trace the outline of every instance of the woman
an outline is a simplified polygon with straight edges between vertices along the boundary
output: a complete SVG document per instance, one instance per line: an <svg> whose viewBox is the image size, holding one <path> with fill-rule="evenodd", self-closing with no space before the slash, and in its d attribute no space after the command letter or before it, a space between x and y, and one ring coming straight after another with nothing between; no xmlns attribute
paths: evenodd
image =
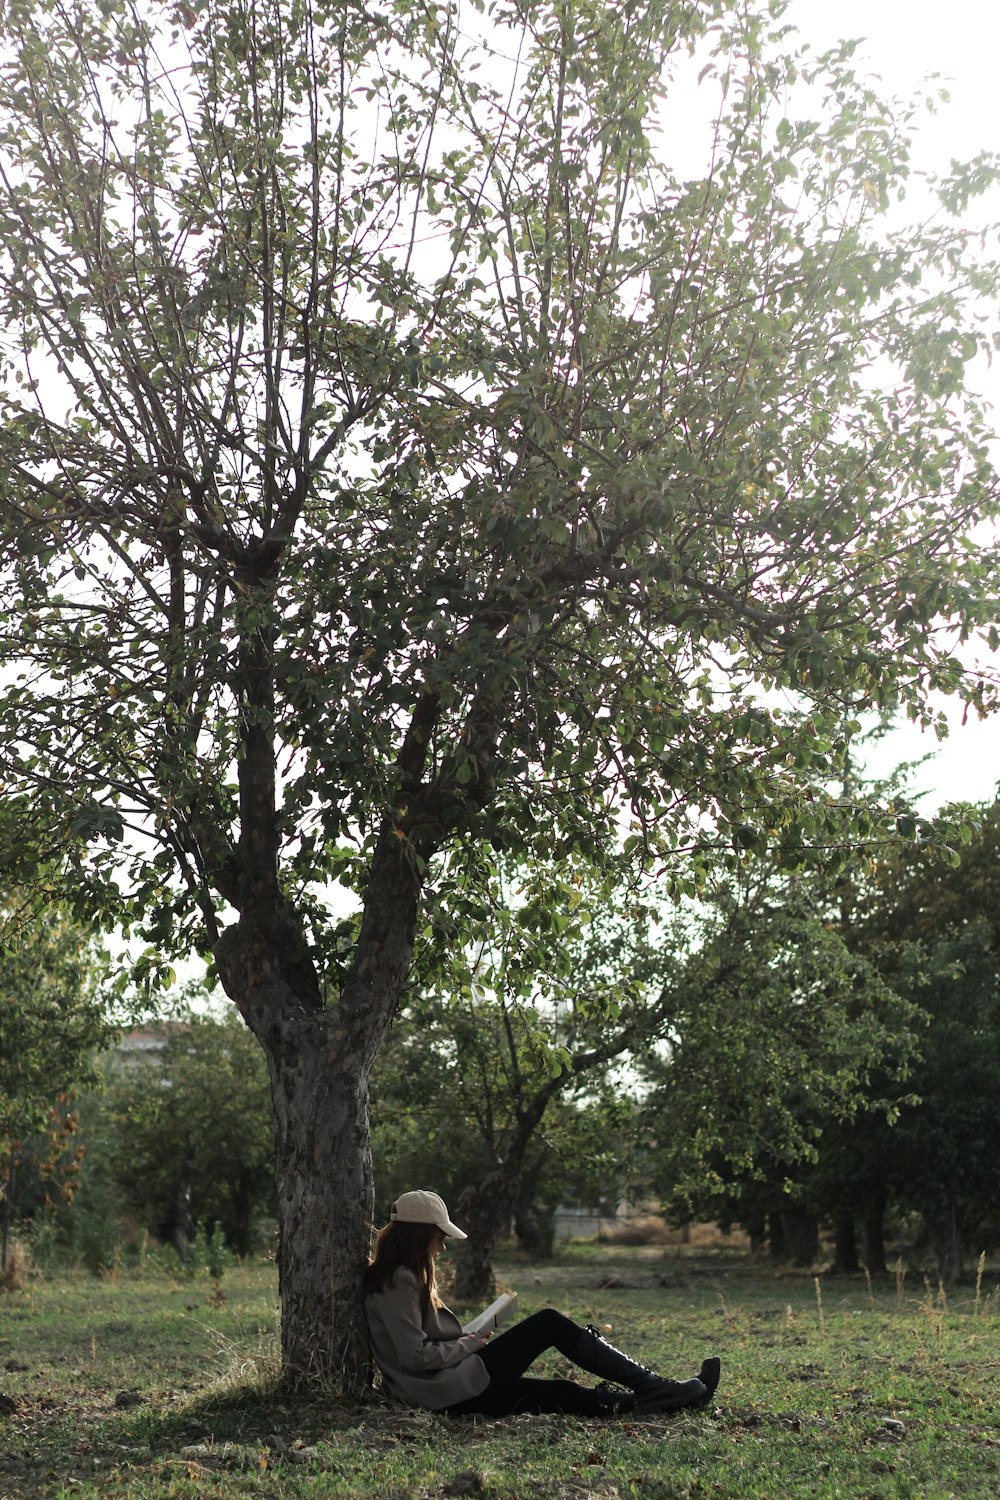
<svg viewBox="0 0 1000 1500"><path fill-rule="evenodd" d="M661 1378L608 1343L595 1326L582 1327L552 1308L525 1318L504 1334L464 1334L457 1318L438 1300L434 1267L447 1238L468 1238L450 1219L444 1201L434 1192L416 1191L402 1194L392 1206L391 1221L379 1232L374 1257L364 1277L365 1306L375 1358L390 1394L409 1404L458 1415L477 1413L496 1417L519 1413L567 1413L589 1416L668 1411L707 1403L718 1385L720 1366L717 1358L706 1359L697 1378L679 1382ZM609 1386L587 1387L570 1380L525 1378L525 1371L545 1350L554 1348L582 1369L626 1389Z"/></svg>

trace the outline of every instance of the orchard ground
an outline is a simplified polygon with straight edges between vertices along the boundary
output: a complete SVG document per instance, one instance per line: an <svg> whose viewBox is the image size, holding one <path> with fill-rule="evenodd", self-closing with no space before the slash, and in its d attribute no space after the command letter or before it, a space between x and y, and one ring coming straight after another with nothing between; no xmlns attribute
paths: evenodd
<svg viewBox="0 0 1000 1500"><path fill-rule="evenodd" d="M245 1264L214 1283L206 1274L182 1281L150 1267L95 1279L81 1275L27 1276L20 1289L0 1293L0 1488L3 1500L276 1496L297 1500L427 1500L431 1497L473 1495L503 1500L664 1500L692 1496L987 1497L1000 1493L1000 1272L991 1261L976 1280L945 1292L915 1272L875 1281L772 1272L730 1249L708 1254L702 1247L570 1245L554 1264L530 1264L512 1254L499 1265L501 1285L517 1286L525 1313L547 1304L610 1328L609 1337L663 1371L686 1377L709 1352L722 1355L724 1380L710 1410L604 1423L538 1417L457 1421L392 1405L376 1393L365 1404L293 1406L273 1392L277 1307L274 1267Z"/></svg>

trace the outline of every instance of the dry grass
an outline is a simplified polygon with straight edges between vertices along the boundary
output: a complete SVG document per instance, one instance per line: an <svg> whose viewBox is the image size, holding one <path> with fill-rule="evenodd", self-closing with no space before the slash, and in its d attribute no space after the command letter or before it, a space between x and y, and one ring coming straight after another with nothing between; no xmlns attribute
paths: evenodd
<svg viewBox="0 0 1000 1500"><path fill-rule="evenodd" d="M31 1267L30 1258L25 1248L16 1241L12 1241L8 1246L8 1250L6 1264L0 1273L0 1292L10 1293L23 1290L26 1286Z"/></svg>
<svg viewBox="0 0 1000 1500"><path fill-rule="evenodd" d="M660 1215L638 1215L601 1229L600 1240L601 1245L632 1247L659 1246L667 1248L686 1247L693 1251L711 1252L726 1251L749 1252L750 1239L739 1229L726 1234L717 1224L697 1224L684 1229L673 1228Z"/></svg>

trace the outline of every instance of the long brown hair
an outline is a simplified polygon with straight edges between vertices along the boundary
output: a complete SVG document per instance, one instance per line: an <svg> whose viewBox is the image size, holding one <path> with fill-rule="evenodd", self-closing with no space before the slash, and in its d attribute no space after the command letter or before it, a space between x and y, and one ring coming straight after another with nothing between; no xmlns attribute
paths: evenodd
<svg viewBox="0 0 1000 1500"><path fill-rule="evenodd" d="M400 1267L407 1267L416 1277L420 1287L421 1306L423 1311L438 1301L434 1260L431 1254L431 1246L441 1233L436 1225L431 1224L391 1221L378 1233L373 1257L364 1274L363 1281L363 1295L386 1291Z"/></svg>

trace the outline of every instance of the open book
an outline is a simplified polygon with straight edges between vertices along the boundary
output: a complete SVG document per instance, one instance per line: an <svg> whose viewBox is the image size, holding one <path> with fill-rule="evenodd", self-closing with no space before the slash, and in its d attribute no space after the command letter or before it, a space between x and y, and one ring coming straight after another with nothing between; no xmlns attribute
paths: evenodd
<svg viewBox="0 0 1000 1500"><path fill-rule="evenodd" d="M489 1306L474 1318L463 1325L463 1333L468 1334L495 1330L518 1313L518 1293L503 1293Z"/></svg>

